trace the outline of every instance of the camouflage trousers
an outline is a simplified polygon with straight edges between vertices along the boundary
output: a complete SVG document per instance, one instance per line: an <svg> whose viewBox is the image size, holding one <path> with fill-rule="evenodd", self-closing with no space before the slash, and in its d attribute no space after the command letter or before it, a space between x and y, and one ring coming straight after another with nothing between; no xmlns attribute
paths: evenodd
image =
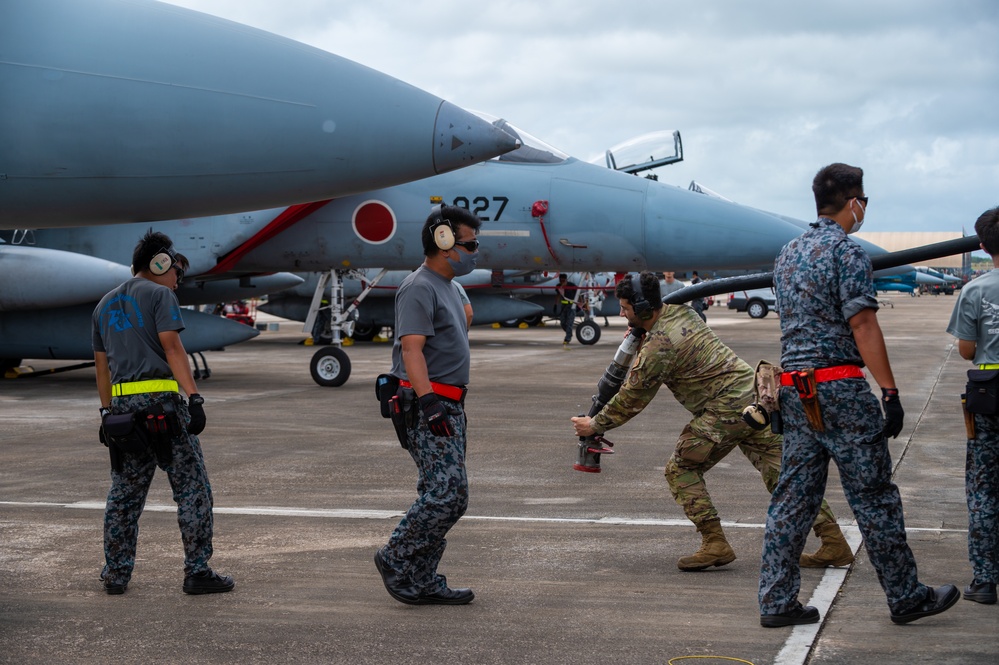
<svg viewBox="0 0 999 665"><path fill-rule="evenodd" d="M975 415L976 438L968 441L966 460L966 495L969 514L969 532L968 543L969 557L975 579L980 582L999 582L999 416Z"/></svg>
<svg viewBox="0 0 999 665"><path fill-rule="evenodd" d="M167 474L178 509L177 515L184 549L184 576L204 571L212 554L213 516L213 498L198 437L186 434L186 424L191 422L187 407L174 393L152 393L116 397L112 398L112 411L117 414L139 411L166 399L174 399L185 431L172 442L172 460L168 466L160 466ZM154 452L150 449L142 453L123 455L122 472L111 471L111 485L107 498L104 525L105 564L101 577L109 582L123 584L129 581L134 567L138 534L138 523L158 463Z"/></svg>
<svg viewBox="0 0 999 665"><path fill-rule="evenodd" d="M713 412L706 411L688 423L681 433L674 451L665 466L665 475L672 496L696 527L720 519L704 483L704 474L737 447L758 471L768 492L772 492L777 483L780 471L782 447L782 439L768 428L761 431L752 429L742 419L740 411ZM821 509L815 521L815 525L836 520L826 501L822 500Z"/></svg>
<svg viewBox="0 0 999 665"><path fill-rule="evenodd" d="M442 398L441 402L448 414L453 437L437 437L428 430L424 415L420 413L417 426L408 430L409 451L417 467L418 473L417 491L419 495L395 529L382 553L386 565L409 580L424 593L435 593L447 587L447 579L436 571L447 544L446 535L467 510L469 491L465 461L467 421L462 405Z"/></svg>
<svg viewBox="0 0 999 665"><path fill-rule="evenodd" d="M836 463L846 498L854 514L870 559L893 612L905 612L925 600L927 588L918 581L915 559L907 543L901 499L898 489L891 479L892 467L887 441L882 432L884 422L880 405L865 379L859 378L820 383L816 386L826 432L815 432L808 424L801 402L794 388L782 388L780 394L781 413L784 420L784 444L781 473L771 499L764 536L759 587L760 614L781 614L795 608L800 587L799 560L812 522L825 490L830 459Z"/></svg>

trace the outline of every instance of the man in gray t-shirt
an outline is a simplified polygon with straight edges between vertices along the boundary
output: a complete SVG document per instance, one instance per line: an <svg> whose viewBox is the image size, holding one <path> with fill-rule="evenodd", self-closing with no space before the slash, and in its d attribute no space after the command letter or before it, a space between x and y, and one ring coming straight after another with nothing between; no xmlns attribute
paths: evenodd
<svg viewBox="0 0 999 665"><path fill-rule="evenodd" d="M968 551L974 577L964 591L964 599L984 604L996 604L999 579L999 467L999 414L969 413L973 423L973 431L968 432L966 459L966 497L969 514ZM975 231L981 241L981 246L991 257L995 269L971 281L962 288L946 331L958 338L958 350L962 358L973 362L978 370L999 369L999 208L993 208L982 214L975 223Z"/></svg>
<svg viewBox="0 0 999 665"><path fill-rule="evenodd" d="M401 380L401 391L416 393L407 413L394 415L400 436L419 470L418 497L395 529L387 544L375 553L375 564L391 597L406 604L468 604L475 596L468 588L451 589L437 568L447 543L445 536L466 511L468 500L468 480L465 466L466 424L464 396L469 377L470 358L464 310L451 278L469 273L475 266L478 243L475 235L482 223L475 215L460 207L435 206L422 229L425 262L403 281L396 295L392 374Z"/></svg>

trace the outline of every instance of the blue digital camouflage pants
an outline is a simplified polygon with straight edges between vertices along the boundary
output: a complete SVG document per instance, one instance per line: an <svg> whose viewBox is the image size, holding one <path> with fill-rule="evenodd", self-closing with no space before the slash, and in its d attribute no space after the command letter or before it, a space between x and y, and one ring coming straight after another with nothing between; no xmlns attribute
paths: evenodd
<svg viewBox="0 0 999 665"><path fill-rule="evenodd" d="M830 459L836 463L846 498L856 518L868 554L893 612L905 612L925 600L928 589L918 581L915 560L906 540L901 499L897 488L891 479L892 467L887 441L882 435L883 419L880 404L864 378L819 383L817 388L825 432L815 432L809 426L800 400L794 388L784 387L780 393L780 405L784 423L784 444L780 477L772 495L764 534L759 591L760 614L779 614L795 608L800 585L799 559L825 490Z"/></svg>
<svg viewBox="0 0 999 665"><path fill-rule="evenodd" d="M969 513L969 527L968 548L975 581L999 583L999 416L975 415L976 438L968 441L966 461L966 495Z"/></svg>
<svg viewBox="0 0 999 665"><path fill-rule="evenodd" d="M114 414L139 411L165 399L175 399L179 416L185 427L184 432L173 439L171 464L161 467L167 474L178 509L177 515L185 554L184 567L185 576L205 571L212 553L213 517L213 498L198 437L186 434L186 424L190 422L187 406L172 393L153 393L113 397L111 407ZM134 567L139 521L158 462L151 448L145 453L122 455L122 472L111 471L111 486L107 498L104 526L105 565L101 577L106 581L123 584L129 581Z"/></svg>
<svg viewBox="0 0 999 665"><path fill-rule="evenodd" d="M447 544L446 535L466 511L468 503L468 480L465 462L467 421L462 405L450 400L440 399L448 414L453 437L439 437L431 434L421 411L417 426L408 430L408 449L418 469L417 498L395 529L382 553L385 564L409 580L424 593L436 593L447 587L447 578L437 573L437 568Z"/></svg>

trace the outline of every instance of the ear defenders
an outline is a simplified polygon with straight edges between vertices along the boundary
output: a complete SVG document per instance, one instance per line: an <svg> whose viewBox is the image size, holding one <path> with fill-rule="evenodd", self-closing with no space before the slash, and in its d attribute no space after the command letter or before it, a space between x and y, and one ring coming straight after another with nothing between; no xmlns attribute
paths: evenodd
<svg viewBox="0 0 999 665"><path fill-rule="evenodd" d="M430 226L430 231L432 235L436 246L443 251L451 250L455 244L455 231L450 220L443 216L443 212L444 204L438 204L433 206L431 216L436 217L436 221L432 222Z"/></svg>
<svg viewBox="0 0 999 665"><path fill-rule="evenodd" d="M640 319L645 320L652 318L652 306L646 298L641 287L641 278L640 273L634 273L631 279L631 285L633 292L631 302L633 310Z"/></svg>
<svg viewBox="0 0 999 665"><path fill-rule="evenodd" d="M148 269L151 274L158 276L165 274L176 262L177 256L175 251L170 247L164 247L159 250L151 259L149 263Z"/></svg>

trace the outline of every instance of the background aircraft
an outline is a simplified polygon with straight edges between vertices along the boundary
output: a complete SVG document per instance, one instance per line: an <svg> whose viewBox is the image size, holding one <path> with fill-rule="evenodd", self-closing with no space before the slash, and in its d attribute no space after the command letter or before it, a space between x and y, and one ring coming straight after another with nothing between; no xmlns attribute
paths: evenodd
<svg viewBox="0 0 999 665"><path fill-rule="evenodd" d="M419 232L433 202L470 208L483 219L479 267L498 270L623 272L636 270L747 269L770 265L778 250L801 231L799 227L773 215L735 203L571 158L502 120L493 119L493 126L520 140L522 148L487 162L414 182L336 199L321 205L220 216L208 220L179 220L122 227L35 230L33 236L38 246L86 254L120 262L129 257L135 241L149 226L167 233L193 264L187 281L200 282L283 271L328 273L333 295L334 346L313 356L313 367L322 362L335 380L349 376L349 360L338 346L341 326L348 324L342 294L345 270L369 268L410 271L424 260ZM233 250L231 234L236 230L248 238ZM322 300L313 296L312 317Z"/></svg>
<svg viewBox="0 0 999 665"><path fill-rule="evenodd" d="M908 293L915 297L916 291L921 285L934 286L939 286L946 283L943 279L921 272L917 269L890 276L877 277L874 281L874 286L877 291L895 291Z"/></svg>
<svg viewBox="0 0 999 665"><path fill-rule="evenodd" d="M13 229L133 222L226 213L319 200L434 175L465 166L515 148L517 142L504 132L440 98L354 62L286 38L190 10L147 0L35 0L0 2L0 228Z"/></svg>

